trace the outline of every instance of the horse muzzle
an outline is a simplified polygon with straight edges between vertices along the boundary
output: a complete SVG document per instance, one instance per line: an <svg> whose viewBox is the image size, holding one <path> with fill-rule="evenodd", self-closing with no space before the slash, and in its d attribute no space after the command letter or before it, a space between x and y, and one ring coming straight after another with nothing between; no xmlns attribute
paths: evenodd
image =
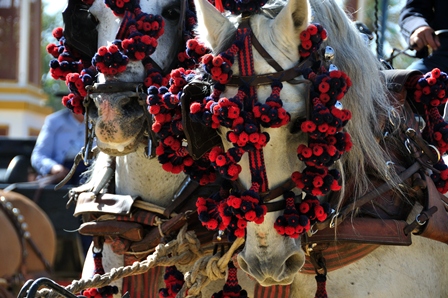
<svg viewBox="0 0 448 298"><path fill-rule="evenodd" d="M287 285L292 283L295 276L303 265L305 260L303 253L293 252L284 259L283 255L278 258L271 255L269 258L269 253L265 251L266 258L256 256L249 259L242 251L237 257L240 268L247 273L256 279L258 283L263 286L282 285Z"/></svg>
<svg viewBox="0 0 448 298"><path fill-rule="evenodd" d="M238 264L241 269L256 279L262 286L281 285L291 284L295 276L303 266L305 261L305 254L300 245L300 239L295 239L279 235L275 230L271 228L267 229L269 220L265 218L265 222L260 225L253 223L248 223L245 247L237 257Z"/></svg>
<svg viewBox="0 0 448 298"><path fill-rule="evenodd" d="M99 149L108 154L113 155L124 155L136 150L138 144L146 129L146 125L144 109L135 94L135 92L127 91L115 93L95 93L90 95L92 99L88 108L89 118L93 125Z"/></svg>

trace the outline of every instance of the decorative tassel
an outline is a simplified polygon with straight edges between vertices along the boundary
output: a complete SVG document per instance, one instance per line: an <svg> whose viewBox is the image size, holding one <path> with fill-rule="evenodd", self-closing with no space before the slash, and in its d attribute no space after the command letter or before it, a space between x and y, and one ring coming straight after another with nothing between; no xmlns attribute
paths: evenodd
<svg viewBox="0 0 448 298"><path fill-rule="evenodd" d="M315 277L317 283L317 287L316 291L315 298L328 298L327 292L326 289L326 275L324 274L317 274Z"/></svg>
<svg viewBox="0 0 448 298"><path fill-rule="evenodd" d="M115 286L107 285L107 286L99 288L89 288L82 291L81 294L87 297L88 298L112 298L114 294L118 294L118 290L117 286ZM94 274L98 274L101 275L105 274L105 271L102 264L102 253L100 252L93 252L94 264Z"/></svg>
<svg viewBox="0 0 448 298"><path fill-rule="evenodd" d="M236 238L245 236L245 229L247 225L247 222L254 222L258 224L262 223L267 210L266 206L260 204L260 199L257 192L250 190L240 193L233 193L229 195L227 192L217 193L208 198L198 197L196 204L199 219L204 226L211 230L219 229L221 231L227 231L228 241L234 241Z"/></svg>
<svg viewBox="0 0 448 298"><path fill-rule="evenodd" d="M448 124L440 114L439 107L445 105L448 99L448 76L445 72L441 72L439 68L435 68L421 77L414 76L407 82L406 87L414 96L413 98L415 102L422 105L423 111L419 111L424 118L426 125L422 133L423 138L430 144L434 145L440 153L442 155L448 152ZM448 191L448 171L443 158L433 166L441 173L433 172L431 177L440 193L444 193Z"/></svg>
<svg viewBox="0 0 448 298"><path fill-rule="evenodd" d="M301 32L300 37L301 43L299 46L299 53L302 58L306 58L313 52L317 51L322 43L327 37L327 33L325 29L321 25L317 23L312 23L303 31Z"/></svg>
<svg viewBox="0 0 448 298"><path fill-rule="evenodd" d="M221 0L215 0L215 5L216 9L222 13L224 13L225 9L224 11L224 7L223 4Z"/></svg>
<svg viewBox="0 0 448 298"><path fill-rule="evenodd" d="M129 60L128 56L124 55L120 50L120 44L116 45L117 44L112 44L108 46L101 46L95 55L92 59L92 63L96 68L100 72L106 75L115 75L125 71Z"/></svg>
<svg viewBox="0 0 448 298"><path fill-rule="evenodd" d="M274 224L274 227L279 234L293 238L297 238L304 233L306 233L315 222L321 222L326 219L331 209L329 203L321 203L315 196L307 195L305 198L298 206L298 210L296 209L295 200L295 194L291 191L284 194L286 205L283 215L279 216Z"/></svg>
<svg viewBox="0 0 448 298"><path fill-rule="evenodd" d="M181 289L184 283L184 277L182 273L173 265L174 266L169 266L165 268L164 281L166 287L159 290L159 297L162 298L168 297L169 298L175 298L177 294Z"/></svg>
<svg viewBox="0 0 448 298"><path fill-rule="evenodd" d="M310 221L306 216L300 215L295 206L295 197L294 193L290 191L284 194L286 205L283 215L279 216L275 222L274 227L280 235L288 236L292 238L297 238L303 233L309 230L310 226Z"/></svg>
<svg viewBox="0 0 448 298"><path fill-rule="evenodd" d="M228 267L228 276L225 284L222 290L220 292L212 294L212 298L247 298L248 296L246 290L243 290L241 286L239 285L237 277L237 269L234 265L233 262L229 262Z"/></svg>

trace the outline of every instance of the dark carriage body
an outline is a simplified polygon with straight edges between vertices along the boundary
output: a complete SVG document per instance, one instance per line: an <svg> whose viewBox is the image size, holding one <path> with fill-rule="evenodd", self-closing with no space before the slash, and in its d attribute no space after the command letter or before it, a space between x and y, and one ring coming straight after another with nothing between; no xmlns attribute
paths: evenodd
<svg viewBox="0 0 448 298"><path fill-rule="evenodd" d="M53 225L57 236L57 251L53 268L52 278L61 282L70 281L75 278L79 278L82 268L84 257L78 232L76 231L80 223L80 219L73 216L74 208L73 204L67 208L66 204L68 200L66 195L72 186L67 185L58 190L54 190L54 185L48 185L42 188L36 183L30 182L26 182L29 172L32 171L30 160L31 154L35 144L36 138L12 139L3 136L0 140L0 189L10 189L23 195L36 202L43 211L47 214Z"/></svg>

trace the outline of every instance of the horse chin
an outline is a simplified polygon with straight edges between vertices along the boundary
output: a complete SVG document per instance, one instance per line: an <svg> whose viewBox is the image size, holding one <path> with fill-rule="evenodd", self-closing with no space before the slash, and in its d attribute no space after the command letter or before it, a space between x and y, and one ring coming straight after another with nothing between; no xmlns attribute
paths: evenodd
<svg viewBox="0 0 448 298"><path fill-rule="evenodd" d="M294 276L293 276L280 280L276 280L272 278L269 277L264 279L265 280L257 280L260 285L264 287L272 286L277 285L291 285L294 280Z"/></svg>
<svg viewBox="0 0 448 298"><path fill-rule="evenodd" d="M142 130L139 134L139 135L135 137L128 140L129 141L119 143L107 142L103 142L99 140L97 140L97 145L99 150L111 156L123 156L136 151L138 147L143 141L143 134L145 130Z"/></svg>

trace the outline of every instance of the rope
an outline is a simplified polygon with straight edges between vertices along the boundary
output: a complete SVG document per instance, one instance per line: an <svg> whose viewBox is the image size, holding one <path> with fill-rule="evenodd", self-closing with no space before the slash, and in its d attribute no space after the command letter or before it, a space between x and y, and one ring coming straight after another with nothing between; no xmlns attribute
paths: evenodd
<svg viewBox="0 0 448 298"><path fill-rule="evenodd" d="M91 279L85 279L75 280L69 285L65 289L73 293L78 293L82 290L93 287L98 288L106 286L114 281L128 276L141 274L146 272L150 269L157 266L187 265L196 261L199 257L203 256L203 251L201 250L200 243L194 231L187 231L187 223L179 232L176 239L166 244L160 244L155 248L155 252L148 256L146 260L139 262L135 262L129 266L124 266L117 268L112 268L110 272L102 275L96 274ZM60 293L47 289L38 290L36 297L46 297L48 298L61 297Z"/></svg>
<svg viewBox="0 0 448 298"><path fill-rule="evenodd" d="M181 290L176 297L179 298L200 298L202 289L212 281L223 279L225 279L226 271L229 263L236 250L245 242L244 238L237 238L227 252L222 257L218 254L201 257L200 259L196 261L191 271L187 272L184 277L185 282Z"/></svg>

